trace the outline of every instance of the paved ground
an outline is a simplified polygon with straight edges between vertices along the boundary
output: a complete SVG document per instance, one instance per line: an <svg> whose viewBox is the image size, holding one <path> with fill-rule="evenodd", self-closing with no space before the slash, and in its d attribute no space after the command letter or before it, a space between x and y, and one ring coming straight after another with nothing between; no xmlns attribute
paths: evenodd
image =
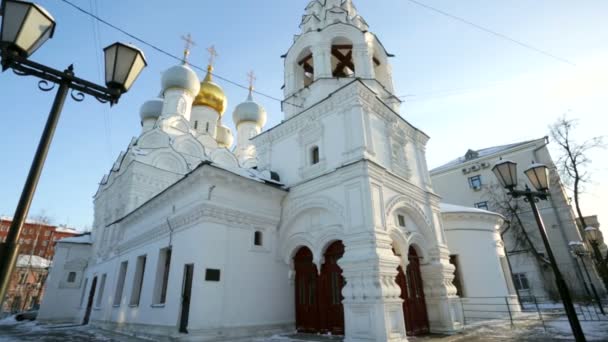
<svg viewBox="0 0 608 342"><path fill-rule="evenodd" d="M487 322L468 327L463 333L451 336L438 336L434 335L421 337L409 338L411 342L458 342L462 341L475 342L491 342L498 341L513 342L518 341L541 342L551 342L574 341L571 335L567 321L554 321L546 324L545 328L541 325L536 323L524 326L512 327L504 322ZM140 342L149 341L102 331L81 326L55 325L40 325L35 322L16 323L13 319L0 320L0 342L54 342L58 341L73 342L87 341L94 342ZM312 335L291 335L287 336L274 336L266 338L253 338L250 342L341 342L341 338ZM588 341L608 341L608 322L581 322Z"/></svg>

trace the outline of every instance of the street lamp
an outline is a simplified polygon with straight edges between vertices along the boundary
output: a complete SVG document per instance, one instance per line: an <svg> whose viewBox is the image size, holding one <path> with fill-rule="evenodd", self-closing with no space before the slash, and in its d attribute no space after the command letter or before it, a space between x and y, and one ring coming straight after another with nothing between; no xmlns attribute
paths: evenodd
<svg viewBox="0 0 608 342"><path fill-rule="evenodd" d="M608 256L604 257L601 252L599 247L602 240L602 235L599 229L590 226L585 228L585 234L592 248L596 264L601 277L606 287L608 288Z"/></svg>
<svg viewBox="0 0 608 342"><path fill-rule="evenodd" d="M530 203L548 257L554 274L557 287L565 309L573 334L577 342L582 342L586 341L585 337L576 313L569 291L558 267L547 236L545 228L536 203L541 200L546 200L549 195L549 172L547 166L543 164L533 163L529 168L524 171L530 182L537 191L533 191L526 185L525 190L517 190L517 163L506 160L501 160L491 169L503 187L508 190L508 194L515 198L524 197L525 201Z"/></svg>
<svg viewBox="0 0 608 342"><path fill-rule="evenodd" d="M105 79L106 87L76 77L72 64L63 72L29 60L28 58L49 39L53 37L56 24L52 16L41 7L33 3L15 0L4 0L0 9L2 20L0 28L0 64L3 72L11 68L15 74L22 76L35 76L41 79L38 83L38 88L44 91L51 91L57 84L59 86L31 166L5 242L0 243L0 303L3 302L17 258L19 249L18 242L22 227L28 214L31 203L67 94L71 89L71 97L78 102L83 101L86 93L103 103L116 104L121 96L128 91L147 63L142 51L131 45L115 43L105 49L105 64L106 68Z"/></svg>
<svg viewBox="0 0 608 342"><path fill-rule="evenodd" d="M601 300L597 292L589 273L585 262L585 258L589 255L586 245L581 241L571 241L569 244L572 251L575 256L579 257L583 266L583 268L588 279L588 281L596 301L602 314L605 315Z"/></svg>

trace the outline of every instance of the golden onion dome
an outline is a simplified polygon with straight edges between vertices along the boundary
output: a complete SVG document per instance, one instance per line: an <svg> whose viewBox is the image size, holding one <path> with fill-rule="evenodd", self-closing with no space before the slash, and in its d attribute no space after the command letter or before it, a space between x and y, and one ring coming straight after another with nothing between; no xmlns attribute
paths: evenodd
<svg viewBox="0 0 608 342"><path fill-rule="evenodd" d="M227 104L227 99L225 94L222 88L218 85L212 81L212 75L213 67L209 64L207 74L200 86L200 90L193 103L193 106L206 106L211 108L215 110L222 116L226 110Z"/></svg>

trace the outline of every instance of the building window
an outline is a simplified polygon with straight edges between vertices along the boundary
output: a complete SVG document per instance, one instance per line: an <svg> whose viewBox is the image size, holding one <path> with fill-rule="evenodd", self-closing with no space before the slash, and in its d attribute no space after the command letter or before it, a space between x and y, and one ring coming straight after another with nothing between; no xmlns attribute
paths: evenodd
<svg viewBox="0 0 608 342"><path fill-rule="evenodd" d="M484 202L479 202L474 205L476 208L485 210L489 210L488 202L486 201L482 201Z"/></svg>
<svg viewBox="0 0 608 342"><path fill-rule="evenodd" d="M27 272L26 274L25 272L20 274L19 284L25 284L27 279Z"/></svg>
<svg viewBox="0 0 608 342"><path fill-rule="evenodd" d="M198 121L195 121L194 124L194 129L197 130L198 128Z"/></svg>
<svg viewBox="0 0 608 342"><path fill-rule="evenodd" d="M98 294L96 300L96 307L101 307L104 291L107 275L108 274L103 274L99 285L99 289Z"/></svg>
<svg viewBox="0 0 608 342"><path fill-rule="evenodd" d="M81 293L80 303L80 307L82 307L86 291L86 290L88 283L88 278L86 278L84 284L84 286Z"/></svg>
<svg viewBox="0 0 608 342"><path fill-rule="evenodd" d="M154 293L153 304L165 304L166 300L167 290L169 277L171 258L171 252L172 254L171 246L160 250L157 269L156 282Z"/></svg>
<svg viewBox="0 0 608 342"><path fill-rule="evenodd" d="M45 230L44 236L48 236L46 237L50 236L51 233L48 229L46 232Z"/></svg>
<svg viewBox="0 0 608 342"><path fill-rule="evenodd" d="M260 231L256 231L254 234L254 245L257 246L263 246L263 233Z"/></svg>
<svg viewBox="0 0 608 342"><path fill-rule="evenodd" d="M209 130L209 126L210 128L209 121L208 123L207 121L205 130L208 134Z"/></svg>
<svg viewBox="0 0 608 342"><path fill-rule="evenodd" d="M116 291L115 293L113 305L115 306L119 306L121 302L124 289L124 287L126 276L127 271L128 263L129 262L125 261L121 263L117 285Z"/></svg>
<svg viewBox="0 0 608 342"><path fill-rule="evenodd" d="M528 290L530 289L528 280L525 273L516 273L512 275L512 276L515 287L515 289L519 291L524 290Z"/></svg>
<svg viewBox="0 0 608 342"><path fill-rule="evenodd" d="M137 260L134 278L130 301L130 305L135 306L139 305L140 301L141 293L142 288L146 262L146 255L142 256L138 256Z"/></svg>
<svg viewBox="0 0 608 342"><path fill-rule="evenodd" d="M48 244L48 241L42 241L42 245L45 246L49 245Z"/></svg>
<svg viewBox="0 0 608 342"><path fill-rule="evenodd" d="M318 146L314 146L311 150L311 164L314 165L319 163L320 161L320 157L319 148Z"/></svg>
<svg viewBox="0 0 608 342"><path fill-rule="evenodd" d="M68 273L67 282L70 283L74 283L76 280L76 272L70 272Z"/></svg>
<svg viewBox="0 0 608 342"><path fill-rule="evenodd" d="M478 176L469 177L468 182L469 180L469 185L473 190L477 191L481 190L482 186L481 176L480 175L476 175Z"/></svg>
<svg viewBox="0 0 608 342"><path fill-rule="evenodd" d="M397 215L398 226L399 225L401 227L406 227L405 217L402 215Z"/></svg>

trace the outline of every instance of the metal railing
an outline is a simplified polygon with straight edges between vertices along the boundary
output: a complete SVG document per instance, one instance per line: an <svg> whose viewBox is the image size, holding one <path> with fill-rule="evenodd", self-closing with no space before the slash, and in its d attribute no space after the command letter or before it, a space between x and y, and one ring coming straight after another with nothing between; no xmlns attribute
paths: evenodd
<svg viewBox="0 0 608 342"><path fill-rule="evenodd" d="M487 321L495 321L499 320L510 324L513 328L519 325L524 325L540 323L546 332L545 322L568 321L564 307L562 303L553 301L545 298L530 296L520 303L515 296L511 297L467 297L461 298L462 308L463 323L465 327ZM598 303L592 300L574 303L575 310L580 321L587 322L608 322L608 315L604 315L601 311L599 305L603 305L604 309L608 309L608 303Z"/></svg>

